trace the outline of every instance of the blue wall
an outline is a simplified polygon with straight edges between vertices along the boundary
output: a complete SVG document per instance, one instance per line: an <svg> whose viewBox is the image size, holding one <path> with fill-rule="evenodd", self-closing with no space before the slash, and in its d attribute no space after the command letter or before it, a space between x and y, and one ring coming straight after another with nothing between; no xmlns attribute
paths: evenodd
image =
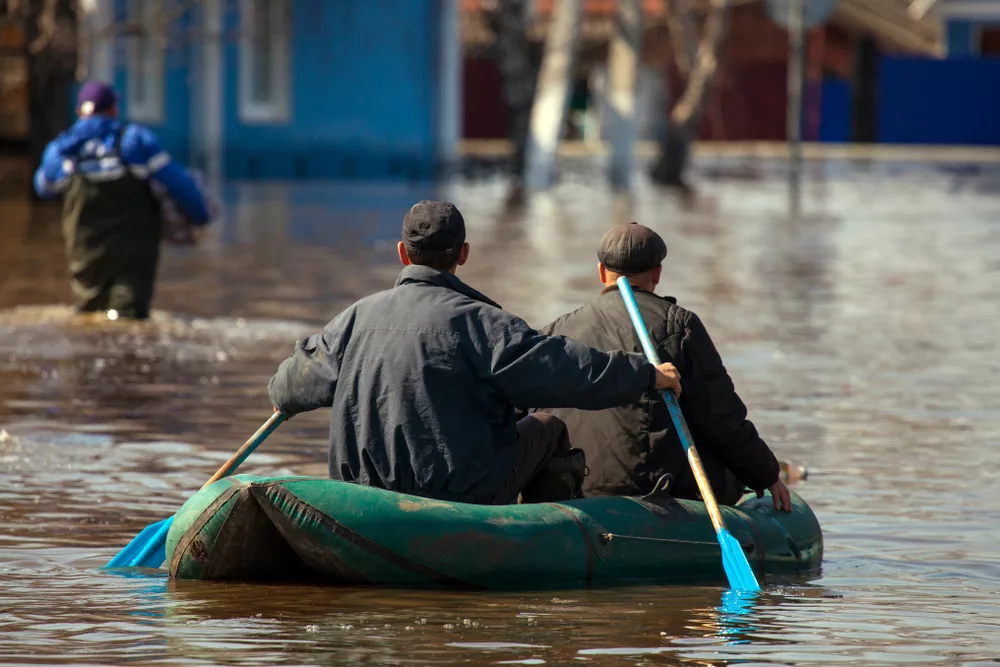
<svg viewBox="0 0 1000 667"><path fill-rule="evenodd" d="M230 43L224 50L226 78L225 141L225 173L232 178L342 178L421 177L431 174L436 156L437 110L437 0L365 0L361 2L330 2L326 0L298 0L293 3L290 118L288 124L245 123L240 120L238 86L238 44ZM237 3L231 1L226 21L231 25L237 23Z"/></svg>
<svg viewBox="0 0 1000 667"><path fill-rule="evenodd" d="M852 88L849 81L841 79L826 79L823 83L819 138L821 142L845 143L851 141L852 113Z"/></svg>
<svg viewBox="0 0 1000 667"><path fill-rule="evenodd" d="M1000 144L1000 58L950 58L945 60L888 57L882 60L878 137L878 142L930 144Z"/></svg>

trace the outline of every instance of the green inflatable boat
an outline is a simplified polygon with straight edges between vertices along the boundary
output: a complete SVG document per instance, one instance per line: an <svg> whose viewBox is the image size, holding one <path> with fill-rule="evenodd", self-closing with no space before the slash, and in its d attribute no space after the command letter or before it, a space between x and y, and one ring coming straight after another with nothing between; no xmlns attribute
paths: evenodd
<svg viewBox="0 0 1000 667"><path fill-rule="evenodd" d="M467 589L516 589L579 588L597 585L648 583L726 583L719 547L703 503L669 497L603 497L556 503L486 506L433 500L327 479L300 477L265 478L240 475L221 480L197 493L180 508L167 537L167 559L170 575L180 579L311 582ZM742 546L750 563L764 584L766 576L816 572L821 564L823 546L821 529L810 507L794 492L792 513L775 512L769 498L746 497L738 506L721 508L728 528Z"/></svg>

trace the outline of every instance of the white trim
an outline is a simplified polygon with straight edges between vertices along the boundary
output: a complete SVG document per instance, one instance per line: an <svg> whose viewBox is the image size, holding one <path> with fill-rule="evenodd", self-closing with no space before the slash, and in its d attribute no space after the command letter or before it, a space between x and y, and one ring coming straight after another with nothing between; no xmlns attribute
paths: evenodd
<svg viewBox="0 0 1000 667"><path fill-rule="evenodd" d="M139 50L140 41L134 36L128 38L126 68L127 72L126 91L126 109L129 120L152 124L159 124L163 122L164 93L164 56L165 38L152 23L151 18L162 14L162 0L127 0L128 21L134 21L149 27L145 37L154 45L152 56L140 62L142 55ZM148 97L142 100L136 99L135 95L138 89L138 81L141 76Z"/></svg>
<svg viewBox="0 0 1000 667"><path fill-rule="evenodd" d="M203 4L205 27L205 43L203 49L204 66L202 70L203 82L203 126L206 155L205 172L209 183L216 184L221 180L223 172L224 130L224 120L225 100L222 45L223 35L223 0L206 0Z"/></svg>
<svg viewBox="0 0 1000 667"><path fill-rule="evenodd" d="M92 0L96 5L94 12L88 15L91 26L91 33L94 37L91 46L91 74L90 78L113 83L115 71L115 41L113 29L115 21L113 0Z"/></svg>
<svg viewBox="0 0 1000 667"><path fill-rule="evenodd" d="M440 22L438 77L438 161L449 165L458 159L459 142L462 136L462 69L461 20L459 0L439 0Z"/></svg>
<svg viewBox="0 0 1000 667"><path fill-rule="evenodd" d="M166 151L162 151L149 158L145 166L151 174L156 173L170 163L171 157Z"/></svg>
<svg viewBox="0 0 1000 667"><path fill-rule="evenodd" d="M945 0L939 0L931 11L936 11L939 17L946 19L975 19L1000 20L1000 1L989 1L977 2L973 0L959 0L952 2Z"/></svg>
<svg viewBox="0 0 1000 667"><path fill-rule="evenodd" d="M188 133L187 140L189 156L189 167L199 167L199 154L204 144L202 122L202 97L204 93L203 52L202 44L207 40L204 24L206 8L204 2L191 7L190 13L191 24L189 33L193 39L189 45L190 52L187 64L188 94L187 114L188 118Z"/></svg>
<svg viewBox="0 0 1000 667"><path fill-rule="evenodd" d="M133 164L129 165L129 171L138 178L145 179L159 171L171 162L171 157L166 151L162 151L149 159L146 164Z"/></svg>
<svg viewBox="0 0 1000 667"><path fill-rule="evenodd" d="M239 49L239 117L243 123L286 123L290 116L290 52L291 42L289 38L292 6L289 0L240 0L241 34ZM254 62L253 39L255 31L264 27L272 38L270 59L273 100L261 101L252 99ZM255 14L254 5L260 1L269 2L268 16L261 20Z"/></svg>
<svg viewBox="0 0 1000 667"><path fill-rule="evenodd" d="M87 180L94 182L107 182L117 180L121 178L125 175L126 170L124 166L120 164L106 171L88 171L80 170L80 175Z"/></svg>

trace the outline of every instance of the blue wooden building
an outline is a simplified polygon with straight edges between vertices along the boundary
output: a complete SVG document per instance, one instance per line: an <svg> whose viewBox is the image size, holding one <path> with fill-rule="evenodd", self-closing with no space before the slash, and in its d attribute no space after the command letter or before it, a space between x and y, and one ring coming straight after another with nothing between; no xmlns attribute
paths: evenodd
<svg viewBox="0 0 1000 667"><path fill-rule="evenodd" d="M210 176L240 179L305 179L318 178L425 179L455 157L459 136L461 63L458 0L204 0L196 3L165 0L89 0L81 3L86 12L84 25L93 39L88 55L91 77L113 81L120 92L123 117L154 129L172 154L187 164L204 169Z"/></svg>

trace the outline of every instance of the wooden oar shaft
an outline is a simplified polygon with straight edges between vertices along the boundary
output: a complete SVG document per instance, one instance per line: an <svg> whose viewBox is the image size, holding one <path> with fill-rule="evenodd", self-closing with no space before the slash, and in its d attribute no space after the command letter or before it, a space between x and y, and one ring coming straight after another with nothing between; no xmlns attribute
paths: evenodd
<svg viewBox="0 0 1000 667"><path fill-rule="evenodd" d="M690 466L698 487L701 492L712 523L717 532L725 527L723 521L720 509L712 491L711 483L705 471L687 424L675 395L668 390L663 392L665 401L675 426L678 430L678 436L686 452Z"/></svg>
<svg viewBox="0 0 1000 667"><path fill-rule="evenodd" d="M227 476L240 465L251 452L285 419L285 415L279 412L275 412L233 455L202 487L202 489Z"/></svg>
<svg viewBox="0 0 1000 667"><path fill-rule="evenodd" d="M688 460L699 489L711 489L710 482L701 462L700 457L696 449L692 447L687 450ZM705 504L713 526L717 532L725 528L721 512L717 503L713 497L710 502L706 500Z"/></svg>

